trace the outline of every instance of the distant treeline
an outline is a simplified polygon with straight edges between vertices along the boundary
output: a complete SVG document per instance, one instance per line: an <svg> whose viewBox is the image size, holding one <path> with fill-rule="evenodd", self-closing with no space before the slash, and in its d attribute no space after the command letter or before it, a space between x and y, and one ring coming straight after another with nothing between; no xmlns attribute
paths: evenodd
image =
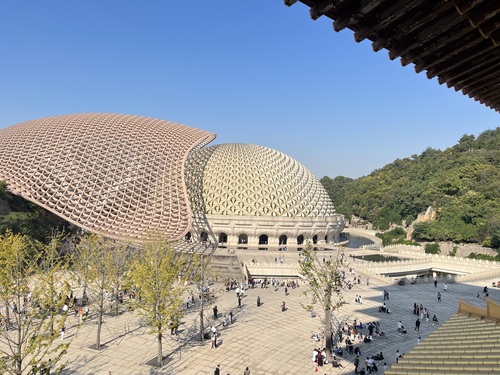
<svg viewBox="0 0 500 375"><path fill-rule="evenodd" d="M356 215L374 224L376 228L384 230L389 228L390 223L399 224L404 220L411 224L421 212L432 206L438 211L437 220L416 224L412 239L419 241L452 241L457 243L474 242L491 247L500 248L500 128L481 133L476 139L474 135L463 135L458 144L443 151L429 148L419 155L413 155L408 158L398 159L382 168L374 171L367 176L355 179L340 176L335 178L324 177L320 180L328 192L338 212L350 217Z"/></svg>

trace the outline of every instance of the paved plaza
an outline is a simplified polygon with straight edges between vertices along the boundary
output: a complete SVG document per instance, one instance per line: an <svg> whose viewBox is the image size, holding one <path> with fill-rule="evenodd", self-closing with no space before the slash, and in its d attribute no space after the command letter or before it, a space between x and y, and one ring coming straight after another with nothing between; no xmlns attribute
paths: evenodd
<svg viewBox="0 0 500 375"><path fill-rule="evenodd" d="M116 317L106 317L101 341L107 346L100 353L88 347L95 343L96 327L90 320L77 331L75 317L70 316L67 325L67 338L73 341L66 357L68 364L64 374L100 374L104 375L133 374L212 374L216 366L220 364L221 374L240 375L248 365L252 375L265 374L315 374L315 365L312 361L312 350L321 344L311 340L311 332L320 332L321 326L319 317L311 318L301 305L308 302L303 295L305 284L293 289L289 288L289 295L285 296L284 288L248 289L242 301L242 308L238 308L235 290L218 292L216 303L220 316L233 312L234 322L227 328L222 327L222 319L213 320L211 306L207 307L205 317L207 327L214 323L220 332L217 349L211 349L209 340L202 344L193 338L198 327L198 308L189 308L176 337L167 333L163 349L167 356L165 368L159 369L144 365L157 354L157 343L137 314L128 312ZM366 357L383 351L388 366L396 360L396 349L405 354L417 345L419 336L423 340L458 309L457 299L461 298L485 308L485 301L476 295L484 285L490 286L492 279L471 284L449 284L447 292L440 283L435 289L434 284L390 285L378 280L370 280L370 285L366 285L366 279L361 270L356 268L356 276L361 275L361 283L344 292L346 304L337 315L337 319L351 323L354 319L364 323L375 321L380 322L380 329L387 334L387 339L375 338L372 343L354 343L361 348L363 362ZM431 317L436 314L439 320L439 325L423 322L418 332L414 330L416 317L413 313L413 303L422 304L429 309ZM355 357L344 354L340 361L344 367L340 369L326 365L319 369L318 374L354 374L352 362ZM272 263L278 252L266 251L246 251L238 254L240 261L258 260ZM377 308L383 304L383 290L390 292L390 299L386 302L393 314L379 313ZM293 251L279 252L285 255L285 262L298 262L298 253ZM490 297L496 301L500 301L500 289L490 288ZM401 335L396 332L399 319L404 325L409 334ZM356 295L362 296L363 305L357 305L354 300ZM281 301L286 301L286 312L281 311ZM437 302L437 291L442 293L442 302ZM259 295L263 304L257 308L256 300ZM382 362L378 373L383 375ZM353 262L351 266L361 266Z"/></svg>

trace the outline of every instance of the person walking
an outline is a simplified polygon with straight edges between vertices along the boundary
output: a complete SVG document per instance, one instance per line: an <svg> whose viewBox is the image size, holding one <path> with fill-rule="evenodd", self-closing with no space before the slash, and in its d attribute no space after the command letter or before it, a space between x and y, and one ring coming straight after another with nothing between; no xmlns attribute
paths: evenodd
<svg viewBox="0 0 500 375"><path fill-rule="evenodd" d="M437 288L437 283L438 283L436 279L435 278L434 283L435 288Z"/></svg>
<svg viewBox="0 0 500 375"><path fill-rule="evenodd" d="M415 330L419 331L420 327L420 325L421 323L419 318L417 318L415 325Z"/></svg>
<svg viewBox="0 0 500 375"><path fill-rule="evenodd" d="M217 338L216 337L216 333L214 333L212 334L211 343L211 349L216 349L217 345L217 341L216 343Z"/></svg>
<svg viewBox="0 0 500 375"><path fill-rule="evenodd" d="M260 307L261 303L261 299L259 295L257 298L257 307Z"/></svg>
<svg viewBox="0 0 500 375"><path fill-rule="evenodd" d="M250 370L248 366L247 366L244 372L244 375L250 375Z"/></svg>
<svg viewBox="0 0 500 375"><path fill-rule="evenodd" d="M65 340L64 339L65 331L65 327L64 325L61 329L60 334L61 341Z"/></svg>
<svg viewBox="0 0 500 375"><path fill-rule="evenodd" d="M438 302L441 302L441 294L439 291L437 294L437 298Z"/></svg>
<svg viewBox="0 0 500 375"><path fill-rule="evenodd" d="M220 364L218 365L217 366L214 371L214 375L220 375Z"/></svg>

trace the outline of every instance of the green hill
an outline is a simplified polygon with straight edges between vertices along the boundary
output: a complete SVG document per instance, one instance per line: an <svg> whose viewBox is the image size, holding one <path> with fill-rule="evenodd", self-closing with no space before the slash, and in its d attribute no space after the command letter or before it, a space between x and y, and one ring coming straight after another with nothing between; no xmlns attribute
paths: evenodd
<svg viewBox="0 0 500 375"><path fill-rule="evenodd" d="M323 177L321 181L331 197L338 212L348 216L355 215L372 222L378 229L388 229L390 223L399 224L404 220L408 223L413 222L419 213L424 211L431 205L438 211L437 220L416 225L413 235L415 240L435 241L476 242L485 246L500 248L500 128L481 133L476 139L473 135L464 135L457 145L442 151L429 148L419 155L413 155L409 158L399 159L368 175L357 179L352 179L340 176L335 178Z"/></svg>

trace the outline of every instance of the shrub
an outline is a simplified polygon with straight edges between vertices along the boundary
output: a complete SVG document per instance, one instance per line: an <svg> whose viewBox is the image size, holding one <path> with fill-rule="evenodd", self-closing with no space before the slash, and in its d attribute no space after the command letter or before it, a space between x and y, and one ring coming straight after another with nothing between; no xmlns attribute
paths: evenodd
<svg viewBox="0 0 500 375"><path fill-rule="evenodd" d="M425 253L430 254L439 254L440 252L440 247L439 243L429 243L425 245Z"/></svg>

